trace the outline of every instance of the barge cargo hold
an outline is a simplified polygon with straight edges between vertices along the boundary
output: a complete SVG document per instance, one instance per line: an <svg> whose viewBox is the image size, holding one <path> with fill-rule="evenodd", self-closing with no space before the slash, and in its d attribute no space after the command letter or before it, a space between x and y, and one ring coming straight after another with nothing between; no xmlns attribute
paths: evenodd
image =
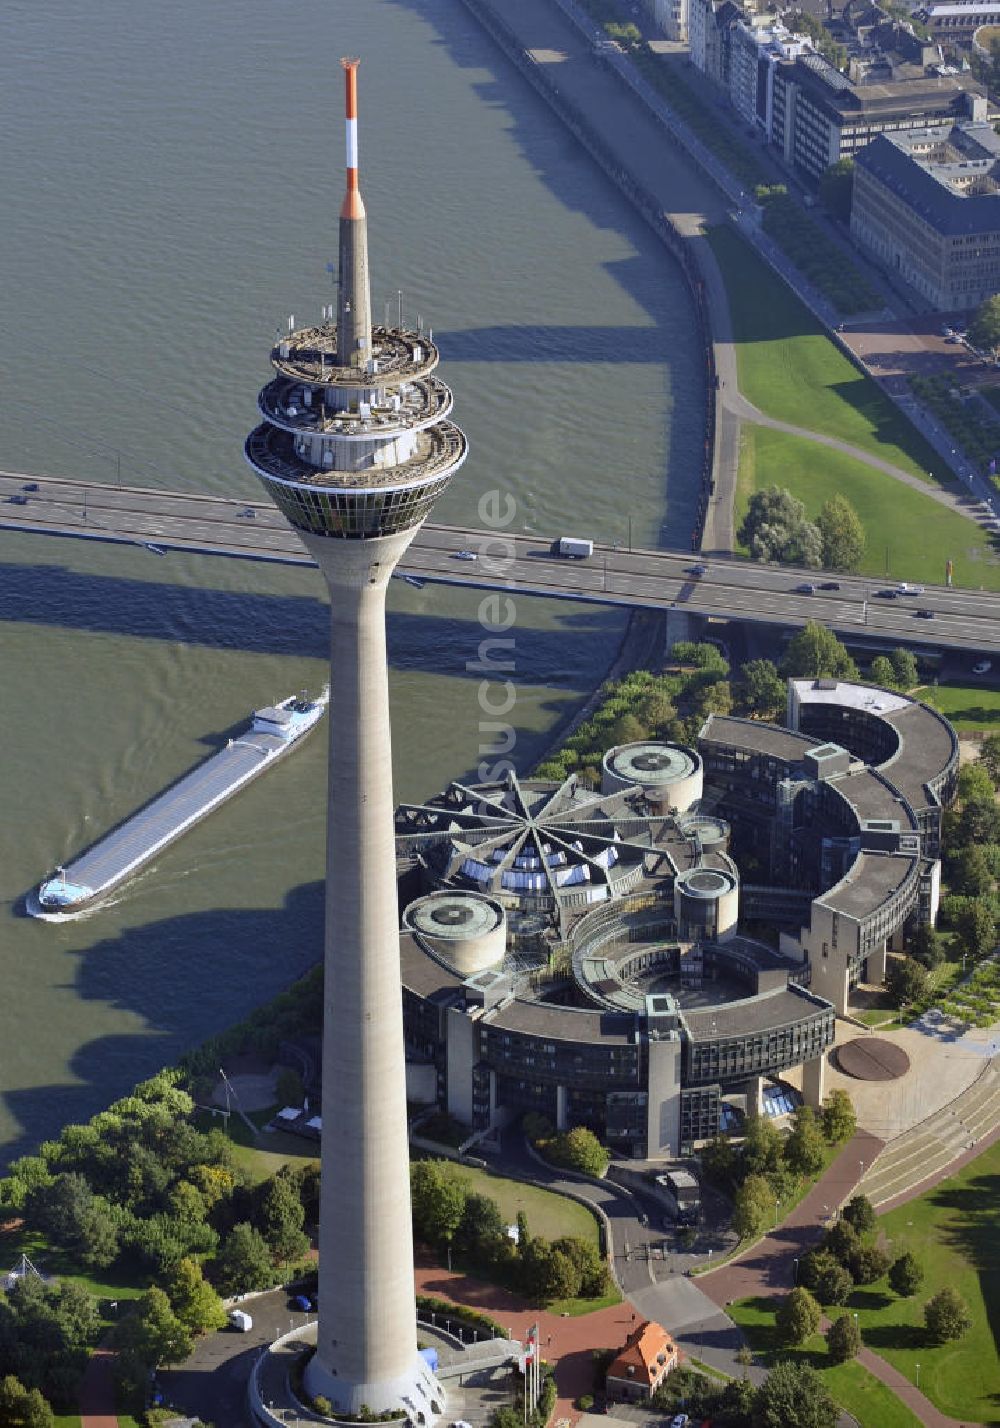
<svg viewBox="0 0 1000 1428"><path fill-rule="evenodd" d="M255 712L248 730L190 772L44 882L25 900L28 913L43 920L60 921L83 914L188 830L295 747L323 716L329 696L325 693L315 700L294 696Z"/></svg>

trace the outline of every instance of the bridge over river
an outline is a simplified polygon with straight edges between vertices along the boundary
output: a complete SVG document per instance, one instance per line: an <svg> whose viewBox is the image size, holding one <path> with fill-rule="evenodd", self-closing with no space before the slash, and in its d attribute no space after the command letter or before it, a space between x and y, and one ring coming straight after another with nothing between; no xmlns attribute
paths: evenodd
<svg viewBox="0 0 1000 1428"><path fill-rule="evenodd" d="M815 571L747 562L732 556L708 556L673 550L643 550L595 543L593 557L579 561L560 559L551 553L552 538L512 531L466 528L428 523L420 530L400 566L400 574L423 581L733 620L796 627L813 618L843 636L875 643L1000 653L1000 594L928 585L918 596L879 594L895 585L857 576L836 576L836 589L821 589L827 578ZM274 507L218 497L0 472L0 529L144 545L159 553L175 551L302 565L314 563ZM812 595L796 589L807 582L816 586ZM462 558L460 552L472 552L477 559Z"/></svg>

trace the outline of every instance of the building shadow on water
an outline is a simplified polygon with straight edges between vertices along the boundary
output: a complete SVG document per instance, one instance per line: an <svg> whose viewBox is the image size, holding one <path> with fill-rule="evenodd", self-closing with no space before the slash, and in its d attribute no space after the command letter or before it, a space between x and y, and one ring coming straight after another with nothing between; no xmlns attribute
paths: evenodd
<svg viewBox="0 0 1000 1428"><path fill-rule="evenodd" d="M259 594L79 572L60 565L0 564L0 620L202 646L326 660L329 655L329 612L325 599L307 596ZM402 670L427 668L450 677L482 678L481 670L469 670L483 632L477 613L484 591L471 589L466 613L436 614L425 599L420 610L389 609L387 624L389 667ZM598 605L567 606L557 626L536 629L526 623L516 628L517 672L522 678L542 679L582 689L591 661L579 659L573 644L596 638L606 643L610 620L621 619Z"/></svg>
<svg viewBox="0 0 1000 1428"><path fill-rule="evenodd" d="M72 1059L67 1074L77 1082L3 1091L5 1106L22 1130L0 1148L0 1161L31 1152L39 1142L58 1135L62 1125L84 1121L150 1075L216 1034L237 1023L300 977L322 958L324 883L316 880L293 888L280 907L247 909L225 908L176 916L117 931L67 956L67 966L75 969L69 990L82 1001L101 1002L118 1012L126 1012L142 1021L142 1031L98 1037L81 1046Z"/></svg>

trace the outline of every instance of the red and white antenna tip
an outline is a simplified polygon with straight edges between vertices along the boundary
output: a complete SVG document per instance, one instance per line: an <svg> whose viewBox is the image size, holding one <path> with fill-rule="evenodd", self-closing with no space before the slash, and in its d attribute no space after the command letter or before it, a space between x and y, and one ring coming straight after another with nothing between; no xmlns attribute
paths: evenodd
<svg viewBox="0 0 1000 1428"><path fill-rule="evenodd" d="M357 108L357 70L360 60L352 58L342 58L341 63L345 73L346 178L346 192L341 211L341 218L359 219L364 217L364 209L360 195L358 177Z"/></svg>

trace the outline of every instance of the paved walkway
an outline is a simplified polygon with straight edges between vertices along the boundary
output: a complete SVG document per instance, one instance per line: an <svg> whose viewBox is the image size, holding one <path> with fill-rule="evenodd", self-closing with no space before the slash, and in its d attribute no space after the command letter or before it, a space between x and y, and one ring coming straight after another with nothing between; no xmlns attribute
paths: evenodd
<svg viewBox="0 0 1000 1428"><path fill-rule="evenodd" d="M90 1358L79 1389L79 1399L81 1428L118 1428L113 1370L115 1355L111 1349L101 1346L94 1351Z"/></svg>

